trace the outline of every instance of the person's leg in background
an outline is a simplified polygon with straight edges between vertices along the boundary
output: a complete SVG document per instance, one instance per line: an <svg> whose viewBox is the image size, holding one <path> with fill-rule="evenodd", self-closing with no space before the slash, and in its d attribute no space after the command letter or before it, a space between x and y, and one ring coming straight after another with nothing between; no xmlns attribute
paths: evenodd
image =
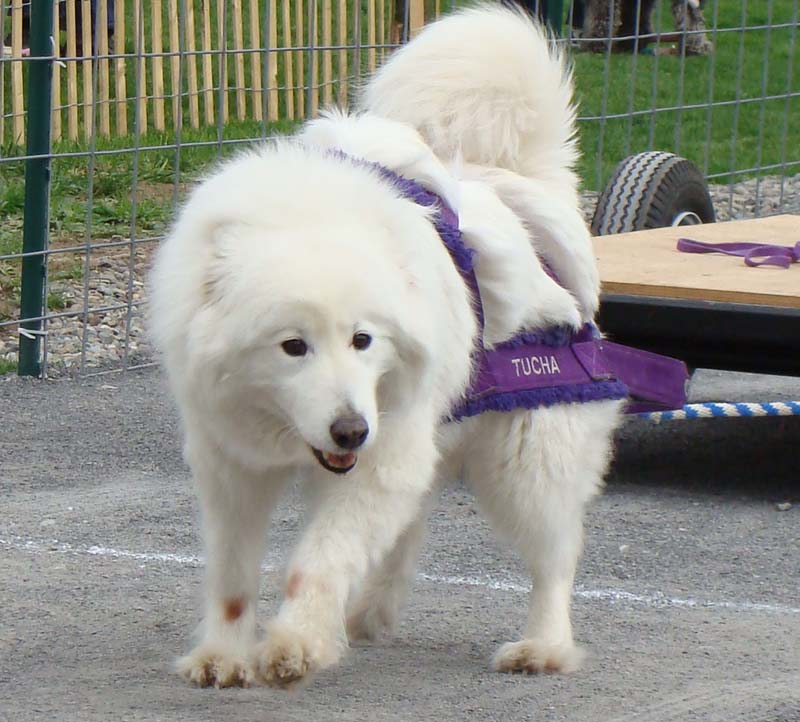
<svg viewBox="0 0 800 722"><path fill-rule="evenodd" d="M627 38L616 43L617 49L629 52L633 51L640 52L653 42L653 38L647 36L653 35L653 28L651 20L656 0L627 0L621 6L621 24L618 32L619 38Z"/></svg>
<svg viewBox="0 0 800 722"><path fill-rule="evenodd" d="M700 0L672 0L672 11L676 32L691 33L684 36L681 42L687 55L709 55L713 49L713 45L704 32L706 28L702 7L704 3Z"/></svg>
<svg viewBox="0 0 800 722"><path fill-rule="evenodd" d="M626 0L584 0L584 24L582 37L593 42L586 42L585 49L594 52L606 52L614 37L618 35L622 20L622 6Z"/></svg>
<svg viewBox="0 0 800 722"><path fill-rule="evenodd" d="M106 22L109 44L114 35L115 23L115 0L91 0L91 23L93 43L94 48L97 44L97 36L96 31L97 27L98 3L103 1L106 5ZM83 4L77 1L74 6L75 10L76 40L76 51L78 56L83 56L83 35L82 31L83 15ZM59 6L59 22L61 30L61 55L66 56L66 44L65 35L67 31L67 14L66 3L61 2Z"/></svg>
<svg viewBox="0 0 800 722"><path fill-rule="evenodd" d="M570 25L573 31L573 34L580 34L582 31L585 19L585 11L584 0L572 0L570 11Z"/></svg>

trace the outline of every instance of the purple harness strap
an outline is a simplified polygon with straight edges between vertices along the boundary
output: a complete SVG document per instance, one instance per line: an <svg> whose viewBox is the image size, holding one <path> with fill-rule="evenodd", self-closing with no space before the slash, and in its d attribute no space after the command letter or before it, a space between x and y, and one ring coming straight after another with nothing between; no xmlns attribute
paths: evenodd
<svg viewBox="0 0 800 722"><path fill-rule="evenodd" d="M677 359L604 340L600 342L602 354L606 362L620 380L628 387L630 402L625 409L626 413L637 413L680 409L686 404L689 373L685 363Z"/></svg>
<svg viewBox="0 0 800 722"><path fill-rule="evenodd" d="M558 328L559 334L551 333L552 338L536 341L531 338L532 334L520 334L490 350L482 349L478 354L478 370L465 398L451 413L451 419L457 420L491 410L508 411L517 408L533 408L557 404L626 398L628 390L606 363L601 352L602 341L593 337L594 327L587 325L574 335L566 329ZM564 343L554 342L556 336L565 337Z"/></svg>
<svg viewBox="0 0 800 722"><path fill-rule="evenodd" d="M516 408L533 408L563 403L630 398L627 413L678 409L685 404L688 372L684 363L678 360L610 342L599 337L595 326L587 324L562 344L526 341L519 335L493 349L479 351L479 369L465 400L451 412L451 419L458 420L489 410L506 411Z"/></svg>
<svg viewBox="0 0 800 722"><path fill-rule="evenodd" d="M772 265L787 269L793 263L800 262L800 240L793 246L767 245L763 244L742 242L726 243L717 243L703 242L681 237L677 243L677 249L682 252L693 253L722 253L728 255L743 257L747 266L754 267L764 265Z"/></svg>
<svg viewBox="0 0 800 722"><path fill-rule="evenodd" d="M475 358L477 371L463 400L451 411L450 420L460 420L489 410L508 411L518 408L534 408L556 404L632 398L628 412L670 410L682 407L686 400L685 388L688 375L685 363L676 360L602 340L595 325L587 324L577 331L564 327L522 332L491 349L479 349ZM456 213L441 198L414 181L403 177L379 164L350 157L340 152L333 152L336 157L373 168L405 196L418 204L436 209L435 227L465 283L472 292L474 310L482 332L484 324L482 302L474 268L475 251L464 244Z"/></svg>

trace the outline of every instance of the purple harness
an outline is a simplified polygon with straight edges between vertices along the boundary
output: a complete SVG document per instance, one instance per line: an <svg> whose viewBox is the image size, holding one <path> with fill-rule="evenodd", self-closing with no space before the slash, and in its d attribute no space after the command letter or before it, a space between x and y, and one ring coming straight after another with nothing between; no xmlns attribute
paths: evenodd
<svg viewBox="0 0 800 722"><path fill-rule="evenodd" d="M456 421L488 411L507 411L520 408L535 408L557 404L631 398L626 410L631 413L681 408L686 402L687 368L681 361L613 343L602 339L594 324L587 324L576 332L567 327L554 327L539 331L520 333L491 349L479 349L475 359L477 371L463 400L451 411L450 420ZM464 244L456 213L438 196L414 181L403 177L376 163L362 162L376 170L406 197L423 206L436 208L434 225L466 284L472 291L474 309L482 332L484 323L483 309L474 267L475 251ZM362 163L344 154L336 154L355 162Z"/></svg>

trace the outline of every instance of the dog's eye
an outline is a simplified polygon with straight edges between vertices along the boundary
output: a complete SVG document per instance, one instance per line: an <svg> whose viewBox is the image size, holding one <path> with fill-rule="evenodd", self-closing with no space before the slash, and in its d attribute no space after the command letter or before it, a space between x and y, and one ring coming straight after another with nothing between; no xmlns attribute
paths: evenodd
<svg viewBox="0 0 800 722"><path fill-rule="evenodd" d="M304 356L307 352L308 348L306 343L301 339L290 339L280 344L285 353L289 355L289 356L298 357Z"/></svg>
<svg viewBox="0 0 800 722"><path fill-rule="evenodd" d="M369 334L361 332L354 335L352 341L353 347L357 350L363 350L369 347L372 341L372 338Z"/></svg>

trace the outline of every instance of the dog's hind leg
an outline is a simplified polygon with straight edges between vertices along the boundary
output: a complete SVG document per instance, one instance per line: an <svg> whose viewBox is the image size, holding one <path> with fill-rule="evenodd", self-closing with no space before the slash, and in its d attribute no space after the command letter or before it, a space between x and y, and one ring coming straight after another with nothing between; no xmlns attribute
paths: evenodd
<svg viewBox="0 0 800 722"><path fill-rule="evenodd" d="M363 586L351 601L347 617L347 633L350 641L376 639L382 631L391 632L394 628L413 581L419 555L427 536L428 519L445 486L461 476L459 450L462 437L457 425L449 425L440 429L438 436L442 457L438 465L435 482L421 502L419 513L399 537L394 547L382 562L370 571Z"/></svg>
<svg viewBox="0 0 800 722"><path fill-rule="evenodd" d="M382 631L389 632L394 630L403 604L407 597L413 578L419 553L427 534L427 518L431 503L424 503L422 511L400 536L394 547L384 560L371 571L363 587L357 594L347 616L347 634L350 641L376 639ZM436 494L429 497L435 500Z"/></svg>
<svg viewBox="0 0 800 722"><path fill-rule="evenodd" d="M502 645L494 656L493 667L499 672L570 672L578 667L583 655L573 640L570 616L570 604L575 571L582 544L582 518L586 502L600 487L610 454L610 434L616 419L617 402L596 402L592 404L486 415L475 420L475 431L465 459L465 476L493 527L521 554L533 579L527 622L522 640Z"/></svg>
<svg viewBox="0 0 800 722"><path fill-rule="evenodd" d="M462 170L463 176L489 184L502 201L522 220L529 230L531 243L539 256L558 277L561 284L572 293L579 305L582 319L585 323L593 319L599 307L600 282L590 233L578 207L575 192L568 185L528 178L504 169L465 165Z"/></svg>
<svg viewBox="0 0 800 722"><path fill-rule="evenodd" d="M190 456L202 512L203 533L207 558L205 588L206 603L200 643L187 655L178 660L177 669L186 679L198 686L248 686L254 677L250 654L255 641L256 609L258 595L260 564L263 556L266 530L272 509L283 486L282 479L265 478L265 474L244 470L236 465L224 463L220 455L204 453L201 458Z"/></svg>
<svg viewBox="0 0 800 722"><path fill-rule="evenodd" d="M391 632L394 628L413 581L419 555L427 536L428 519L445 486L461 476L461 456L459 451L462 435L456 424L439 429L439 446L442 456L437 469L436 480L421 502L419 511L416 517L399 537L394 547L382 562L370 571L364 584L351 602L347 617L347 633L350 641L376 639L382 631Z"/></svg>

